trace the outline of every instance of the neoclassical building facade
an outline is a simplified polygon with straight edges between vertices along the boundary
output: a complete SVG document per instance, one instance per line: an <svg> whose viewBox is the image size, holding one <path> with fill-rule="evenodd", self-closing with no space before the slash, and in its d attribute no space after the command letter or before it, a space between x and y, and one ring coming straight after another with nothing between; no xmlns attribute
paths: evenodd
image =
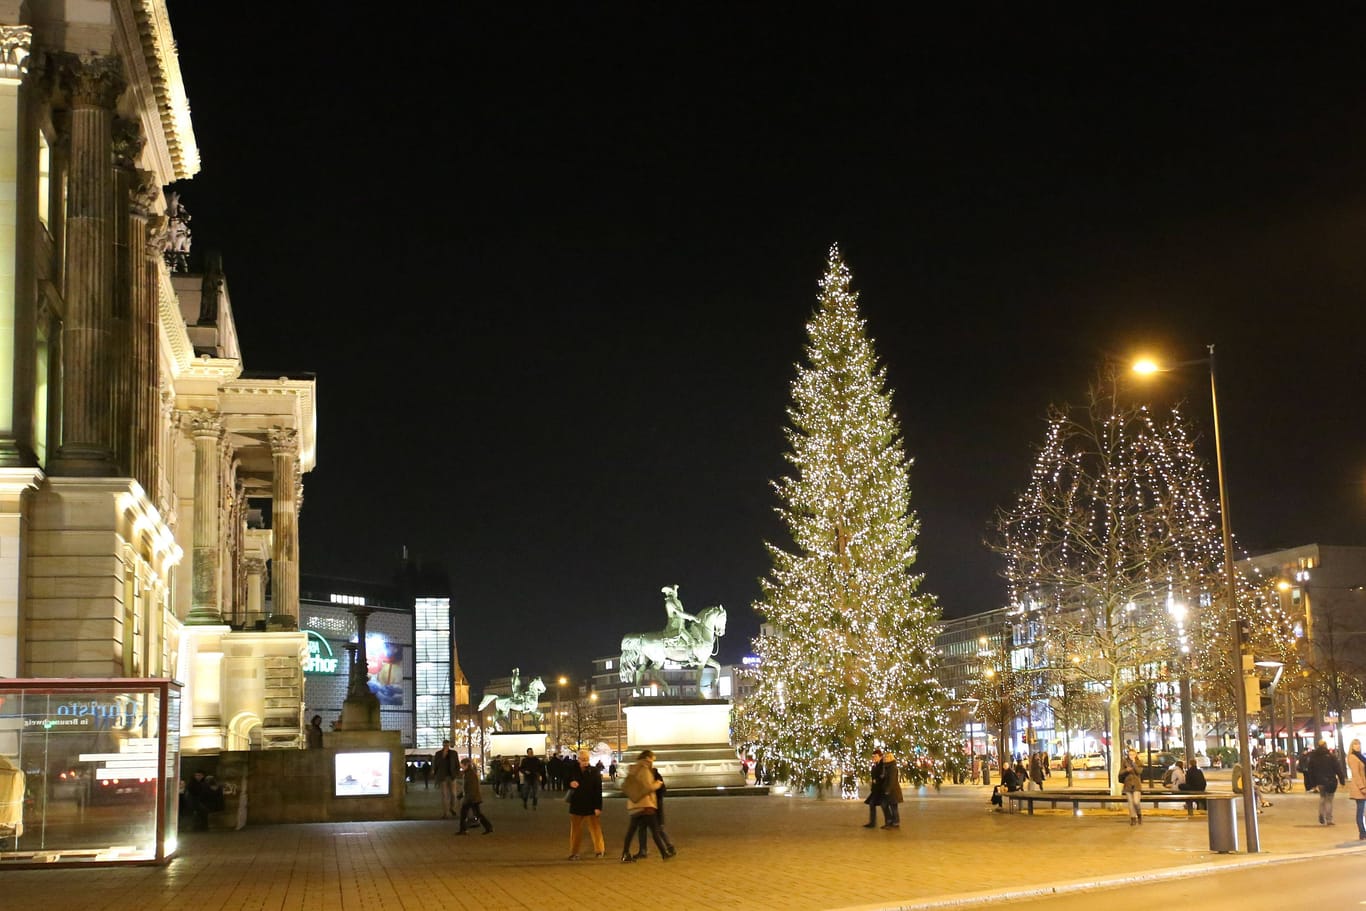
<svg viewBox="0 0 1366 911"><path fill-rule="evenodd" d="M301 746L304 635L298 631L298 518L304 477L317 457L314 377L244 371L227 283L214 256L192 274L184 207L165 187L195 176L199 158L164 0L0 0L0 678L165 677L184 683L183 751Z"/></svg>

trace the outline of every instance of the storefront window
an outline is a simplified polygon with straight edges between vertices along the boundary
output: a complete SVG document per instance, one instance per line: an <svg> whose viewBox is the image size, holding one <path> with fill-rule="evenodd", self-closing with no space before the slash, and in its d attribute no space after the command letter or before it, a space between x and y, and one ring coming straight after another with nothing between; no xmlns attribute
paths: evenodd
<svg viewBox="0 0 1366 911"><path fill-rule="evenodd" d="M169 681L141 679L82 680L0 680L0 867L8 866L124 862L163 862L174 852L178 810L179 732L179 686Z"/></svg>

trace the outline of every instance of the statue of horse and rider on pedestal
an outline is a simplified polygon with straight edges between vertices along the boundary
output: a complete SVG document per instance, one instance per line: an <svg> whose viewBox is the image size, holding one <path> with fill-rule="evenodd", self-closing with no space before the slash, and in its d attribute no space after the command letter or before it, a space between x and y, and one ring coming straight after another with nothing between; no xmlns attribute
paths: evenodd
<svg viewBox="0 0 1366 911"><path fill-rule="evenodd" d="M513 713L532 716L537 725L543 724L545 714L538 709L540 697L548 689L541 677L535 677L524 689L520 683L520 669L513 668L511 678L510 695L485 694L477 709L481 712L490 704L495 705L495 726L500 730L509 723Z"/></svg>
<svg viewBox="0 0 1366 911"><path fill-rule="evenodd" d="M720 637L725 634L726 612L721 605L706 607L695 616L685 611L678 594L679 585L663 587L668 618L665 628L659 631L628 634L621 640L620 680L637 687L646 679L648 671L662 669L668 660L683 668L697 668L699 694L707 667L714 668L713 686L720 675L720 665L716 658Z"/></svg>

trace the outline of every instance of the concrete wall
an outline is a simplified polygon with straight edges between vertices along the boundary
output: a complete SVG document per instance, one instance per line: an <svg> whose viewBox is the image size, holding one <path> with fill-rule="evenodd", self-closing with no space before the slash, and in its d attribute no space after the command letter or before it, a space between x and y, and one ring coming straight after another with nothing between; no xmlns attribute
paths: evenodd
<svg viewBox="0 0 1366 911"><path fill-rule="evenodd" d="M334 756L339 749L241 751L223 752L215 760L211 757L185 757L182 775L188 779L196 768L203 768L216 776L225 793L224 810L211 816L213 828L234 828L241 825L402 819L404 813L405 769L403 749L395 742L390 750L390 795L386 797L333 797ZM348 746L345 751L387 749L383 746ZM245 817L241 806L244 792L246 804Z"/></svg>

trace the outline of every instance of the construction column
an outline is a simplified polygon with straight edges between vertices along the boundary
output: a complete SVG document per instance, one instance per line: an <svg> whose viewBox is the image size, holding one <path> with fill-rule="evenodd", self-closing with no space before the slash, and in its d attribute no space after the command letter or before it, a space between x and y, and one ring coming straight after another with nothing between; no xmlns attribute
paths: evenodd
<svg viewBox="0 0 1366 911"><path fill-rule="evenodd" d="M62 331L62 433L56 461L61 474L110 477L118 474L114 455L115 433L112 319L114 235L112 148L113 108L125 85L117 57L63 55L59 77L70 102L70 168L68 182L66 234L66 313Z"/></svg>
<svg viewBox="0 0 1366 911"><path fill-rule="evenodd" d="M272 546L272 608L271 627L297 629L299 601L298 530L298 462L299 446L298 431L290 428L271 428L270 441L273 461Z"/></svg>
<svg viewBox="0 0 1366 911"><path fill-rule="evenodd" d="M192 584L192 603L187 619L187 624L223 624L220 606L219 537L219 500L221 457L219 449L224 429L220 416L216 413L196 412L189 415L189 425L195 448L194 471Z"/></svg>

